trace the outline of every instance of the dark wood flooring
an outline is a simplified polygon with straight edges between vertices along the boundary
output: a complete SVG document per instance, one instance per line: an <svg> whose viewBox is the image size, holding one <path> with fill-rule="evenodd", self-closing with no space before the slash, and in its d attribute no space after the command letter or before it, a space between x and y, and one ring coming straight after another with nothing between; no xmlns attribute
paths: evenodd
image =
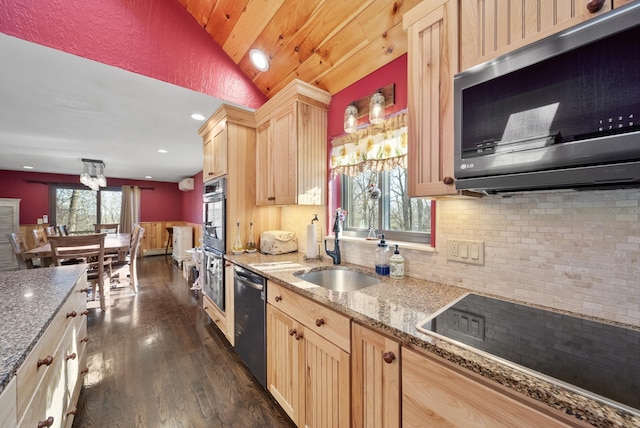
<svg viewBox="0 0 640 428"><path fill-rule="evenodd" d="M293 427L292 422L246 368L228 342L212 323L202 309L202 296L191 291L180 270L165 255L142 258L139 267L139 290L136 296L127 288L114 290L106 312L91 308L88 317L88 329L90 340L87 347L89 373L85 378L73 427L124 427L128 428L159 427Z"/></svg>

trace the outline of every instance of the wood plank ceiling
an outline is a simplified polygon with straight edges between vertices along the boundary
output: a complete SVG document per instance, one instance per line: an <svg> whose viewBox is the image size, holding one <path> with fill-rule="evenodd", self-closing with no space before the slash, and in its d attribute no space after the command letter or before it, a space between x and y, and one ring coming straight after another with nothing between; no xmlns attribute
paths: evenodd
<svg viewBox="0 0 640 428"><path fill-rule="evenodd" d="M332 95L407 52L407 37L402 28L402 16L421 0L178 0L223 49L250 79L270 98L295 78L299 79L328 91ZM258 47L270 57L270 69L266 72L260 72L253 67L249 59L249 50Z"/></svg>

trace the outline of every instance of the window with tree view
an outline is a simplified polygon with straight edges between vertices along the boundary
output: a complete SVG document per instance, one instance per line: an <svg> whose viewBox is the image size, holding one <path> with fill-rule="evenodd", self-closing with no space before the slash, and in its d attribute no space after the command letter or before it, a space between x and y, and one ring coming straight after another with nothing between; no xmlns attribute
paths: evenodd
<svg viewBox="0 0 640 428"><path fill-rule="evenodd" d="M50 187L51 195L50 200L53 206L50 208L52 225L67 225L68 232L74 234L93 233L95 223L120 223L121 191L118 187L101 189L96 192L83 186L61 185L56 185Z"/></svg>

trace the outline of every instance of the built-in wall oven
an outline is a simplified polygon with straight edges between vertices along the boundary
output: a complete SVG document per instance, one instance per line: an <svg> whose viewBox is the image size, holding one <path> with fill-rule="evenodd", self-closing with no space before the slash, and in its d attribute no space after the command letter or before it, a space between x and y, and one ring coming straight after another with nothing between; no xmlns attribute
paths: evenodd
<svg viewBox="0 0 640 428"><path fill-rule="evenodd" d="M203 262L203 293L208 296L221 311L225 311L225 268L224 255L225 251L226 197L226 177L210 180L204 185L203 206L203 251L204 255Z"/></svg>

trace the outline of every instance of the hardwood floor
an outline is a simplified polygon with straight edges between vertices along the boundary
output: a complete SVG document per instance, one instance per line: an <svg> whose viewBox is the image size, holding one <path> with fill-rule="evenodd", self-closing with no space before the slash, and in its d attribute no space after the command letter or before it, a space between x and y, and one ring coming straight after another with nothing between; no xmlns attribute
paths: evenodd
<svg viewBox="0 0 640 428"><path fill-rule="evenodd" d="M87 350L89 373L85 378L73 427L190 427L293 427L292 422L249 372L221 333L213 326L201 307L203 297L192 292L177 267L173 265L169 257L157 256L140 259L139 267L139 290L136 296L129 287L113 290L107 310L91 309L88 316L89 341Z"/></svg>

